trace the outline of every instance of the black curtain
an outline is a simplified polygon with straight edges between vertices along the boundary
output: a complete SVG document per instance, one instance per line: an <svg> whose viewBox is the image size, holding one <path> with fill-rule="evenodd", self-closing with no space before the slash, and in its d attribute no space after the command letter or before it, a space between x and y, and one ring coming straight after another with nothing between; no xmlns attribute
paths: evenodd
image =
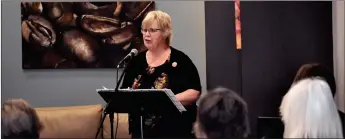
<svg viewBox="0 0 345 139"><path fill-rule="evenodd" d="M234 10L234 2L228 1L213 1L205 2L206 30L207 81L209 89L221 85L239 92L248 104L249 110L252 133L251 137L256 137L257 133L257 116L279 116L279 106L283 95L287 92L298 69L302 65L306 63L314 62L323 63L333 70L333 52L332 29L332 2L321 1L315 2L310 1L306 2L290 1L282 2L250 2L246 1L240 2L242 27L242 43L243 49L240 51L236 50L235 39Z"/></svg>
<svg viewBox="0 0 345 139"><path fill-rule="evenodd" d="M234 2L230 1L220 1L216 2L208 1L205 4L205 13L206 19L205 23L206 29L206 52L207 74L207 88L214 88L218 86L228 87L240 93L241 91L241 86L239 81L241 78L240 74L241 68L237 65L240 65L240 55L235 48L236 44L235 37L235 21L234 14L235 16L234 7Z"/></svg>

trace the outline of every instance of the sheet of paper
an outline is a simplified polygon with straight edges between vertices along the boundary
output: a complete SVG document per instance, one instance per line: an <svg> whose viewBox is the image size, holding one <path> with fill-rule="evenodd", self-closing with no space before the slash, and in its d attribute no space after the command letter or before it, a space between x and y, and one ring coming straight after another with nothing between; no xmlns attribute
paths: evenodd
<svg viewBox="0 0 345 139"><path fill-rule="evenodd" d="M102 91L114 90L116 89L107 88L104 86L102 86L102 89L96 89L97 92Z"/></svg>
<svg viewBox="0 0 345 139"><path fill-rule="evenodd" d="M180 112L187 111L183 105L182 105L180 101L177 100L174 93L169 89L163 89L161 90L165 90L164 91L169 97L178 109Z"/></svg>

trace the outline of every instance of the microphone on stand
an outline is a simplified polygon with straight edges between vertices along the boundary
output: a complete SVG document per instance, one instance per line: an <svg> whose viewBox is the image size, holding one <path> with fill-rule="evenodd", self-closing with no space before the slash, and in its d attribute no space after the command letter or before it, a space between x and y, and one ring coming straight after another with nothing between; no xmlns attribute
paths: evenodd
<svg viewBox="0 0 345 139"><path fill-rule="evenodd" d="M113 100L111 99L106 105L104 109L104 114L102 118L102 123L104 123L105 117L109 114L110 123L111 123L110 127L111 133L111 139L114 139L114 132L113 134L114 128L113 126L114 122L114 112L111 107L111 103ZM136 49L132 49L131 52L122 59L117 66L117 73L118 75L118 69L122 64L127 62L131 59L138 54L138 50ZM113 92L117 93L119 89L121 81L122 80L124 76L126 71L125 70L127 68L125 64L124 69L125 67L124 71L121 74L120 79L117 79L115 91ZM97 139L102 126L100 126L96 134L96 135L95 139ZM116 128L115 139L116 139L118 126L118 112L117 115L117 124ZM117 78L119 78L118 77L116 74Z"/></svg>
<svg viewBox="0 0 345 139"><path fill-rule="evenodd" d="M136 56L138 54L138 50L136 49L132 49L130 53L129 54L125 56L126 57L122 59L117 66L117 68L120 68L120 65L124 63L124 62L128 62L126 61L132 59L132 57Z"/></svg>

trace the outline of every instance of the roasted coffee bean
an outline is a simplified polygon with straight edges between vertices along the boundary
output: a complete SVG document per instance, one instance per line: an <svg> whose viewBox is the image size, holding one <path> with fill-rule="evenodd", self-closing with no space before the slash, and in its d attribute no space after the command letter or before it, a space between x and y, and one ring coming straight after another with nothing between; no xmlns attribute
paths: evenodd
<svg viewBox="0 0 345 139"><path fill-rule="evenodd" d="M114 17L118 17L120 14L122 10L123 3L119 1L118 0L116 8L113 14Z"/></svg>
<svg viewBox="0 0 345 139"><path fill-rule="evenodd" d="M77 57L80 61L87 63L91 63L96 61L97 53L99 46L95 40L95 39L88 35L80 31L74 29L68 31L63 34L63 43L65 47L66 48L67 48L69 52L73 57Z"/></svg>
<svg viewBox="0 0 345 139"><path fill-rule="evenodd" d="M134 48L141 52L146 48L143 44L142 37L140 30L141 23L143 18L149 11L154 10L155 6L154 1L146 1L128 2L114 1L112 2L21 2L22 41L23 43L23 68L37 68L35 69L47 68L115 68L117 64L127 52Z"/></svg>
<svg viewBox="0 0 345 139"><path fill-rule="evenodd" d="M45 1L44 6L47 12L48 16L51 20L55 21L56 24L63 26L69 25L73 25L74 16L73 15L73 3L69 2L46 2Z"/></svg>
<svg viewBox="0 0 345 139"><path fill-rule="evenodd" d="M131 42L134 36L134 25L131 23L129 22L125 24L119 30L118 28L118 32L107 38L103 39L103 43L108 44L118 45L122 46L127 44Z"/></svg>
<svg viewBox="0 0 345 139"><path fill-rule="evenodd" d="M108 17L113 17L114 15L114 13L117 7L117 2L94 2L96 3L88 2L75 2L74 4L76 8L76 12L79 16L84 15L92 15Z"/></svg>
<svg viewBox="0 0 345 139"><path fill-rule="evenodd" d="M61 61L60 61L57 63L56 63L54 68L59 69L75 68L77 68L77 64L73 61L65 59Z"/></svg>
<svg viewBox="0 0 345 139"><path fill-rule="evenodd" d="M107 37L113 34L118 31L119 28L121 28L121 25L119 20L112 18L105 17L92 15L83 15L81 19L81 27L89 33L91 34L100 36Z"/></svg>
<svg viewBox="0 0 345 139"><path fill-rule="evenodd" d="M21 5L22 13L30 15L31 14L41 14L43 10L43 7L41 2L21 2Z"/></svg>
<svg viewBox="0 0 345 139"><path fill-rule="evenodd" d="M56 39L56 34L50 22L42 17L40 16L31 15L28 19L23 21L22 24L22 33L23 37L27 42L37 44L38 46L45 47L52 47L54 43L55 45Z"/></svg>
<svg viewBox="0 0 345 139"><path fill-rule="evenodd" d="M142 1L140 2L128 2L124 3L124 6L126 10L125 14L127 18L127 20L132 21L134 21L140 18L141 17L145 16L147 12L155 8L155 3L152 1Z"/></svg>
<svg viewBox="0 0 345 139"><path fill-rule="evenodd" d="M45 53L44 54L42 58L42 64L43 68L57 68L58 64L63 62L67 60L61 56L54 51L52 50L50 50L48 51Z"/></svg>

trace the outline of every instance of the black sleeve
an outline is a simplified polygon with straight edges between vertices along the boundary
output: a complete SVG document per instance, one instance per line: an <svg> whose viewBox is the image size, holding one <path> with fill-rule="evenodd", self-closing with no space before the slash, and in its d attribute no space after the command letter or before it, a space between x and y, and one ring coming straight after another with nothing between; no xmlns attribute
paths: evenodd
<svg viewBox="0 0 345 139"><path fill-rule="evenodd" d="M339 116L340 116L341 124L343 128L343 134L345 134L345 115L342 111L338 110Z"/></svg>
<svg viewBox="0 0 345 139"><path fill-rule="evenodd" d="M192 61L188 56L184 54L182 57L183 57L180 62L181 64L182 65L178 65L179 69L179 73L183 74L180 76L182 76L180 80L182 83L183 89L184 91L190 89L194 89L201 92L201 84L199 75L198 71L196 67Z"/></svg>

